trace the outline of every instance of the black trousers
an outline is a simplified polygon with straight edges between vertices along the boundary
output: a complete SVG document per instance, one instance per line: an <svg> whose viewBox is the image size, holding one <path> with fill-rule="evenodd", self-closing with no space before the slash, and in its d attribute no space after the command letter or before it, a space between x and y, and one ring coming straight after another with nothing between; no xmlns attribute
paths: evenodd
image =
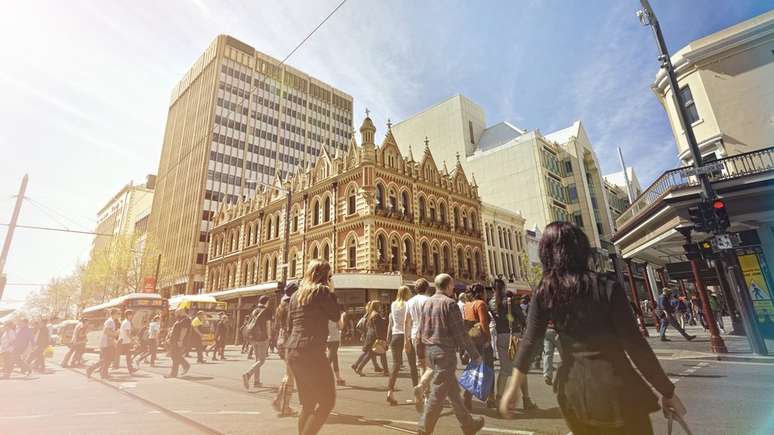
<svg viewBox="0 0 774 435"><path fill-rule="evenodd" d="M313 435L318 433L334 406L336 393L333 373L323 348L302 350L288 349L287 354L287 362L295 378L300 402L302 407L298 422L298 435Z"/></svg>
<svg viewBox="0 0 774 435"><path fill-rule="evenodd" d="M169 349L169 355L172 360L172 364L171 368L170 377L176 377L178 374L179 367L183 366L186 371L190 366L190 365L183 356L183 350L173 347Z"/></svg>
<svg viewBox="0 0 774 435"><path fill-rule="evenodd" d="M406 354L408 361L412 383L412 387L418 385L419 379L419 374L417 366L417 356L414 339L411 339L409 349Z"/></svg>
<svg viewBox="0 0 774 435"><path fill-rule="evenodd" d="M650 418L648 414L642 414L633 416L626 418L624 426L616 428L593 426L583 423L572 411L563 406L560 400L560 407L565 420L573 435L653 435L653 430Z"/></svg>

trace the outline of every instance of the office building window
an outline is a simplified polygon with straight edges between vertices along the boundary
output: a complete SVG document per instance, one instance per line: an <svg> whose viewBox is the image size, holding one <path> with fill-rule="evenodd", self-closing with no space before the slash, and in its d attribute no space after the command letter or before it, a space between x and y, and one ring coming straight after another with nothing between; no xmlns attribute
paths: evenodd
<svg viewBox="0 0 774 435"><path fill-rule="evenodd" d="M469 129L469 133L470 141L471 144L475 144L475 142L473 130L473 126L472 121L469 121L469 126L468 124Z"/></svg>
<svg viewBox="0 0 774 435"><path fill-rule="evenodd" d="M685 109L687 116L687 122L690 124L697 122L700 118L689 86L686 85L680 89L679 93Z"/></svg>

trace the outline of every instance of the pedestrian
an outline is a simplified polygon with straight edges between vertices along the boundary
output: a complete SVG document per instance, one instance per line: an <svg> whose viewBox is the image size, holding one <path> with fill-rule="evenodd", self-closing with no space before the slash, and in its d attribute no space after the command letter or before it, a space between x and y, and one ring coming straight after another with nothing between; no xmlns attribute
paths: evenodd
<svg viewBox="0 0 774 435"><path fill-rule="evenodd" d="M30 347L33 339L33 332L29 325L28 319L24 318L20 318L18 327L16 330L15 336L10 346L10 362L5 365L4 378L8 378L17 364L23 374L28 375L31 373L31 369L23 357Z"/></svg>
<svg viewBox="0 0 774 435"><path fill-rule="evenodd" d="M380 358L382 369L381 371L384 376L389 376L386 354L387 322L382 315L381 310L381 303L377 300L371 300L366 306L366 319L365 324L366 332L362 348L362 353L352 368L359 376L365 376L363 370L368 361L373 359Z"/></svg>
<svg viewBox="0 0 774 435"><path fill-rule="evenodd" d="M390 350L392 357L392 366L388 383L387 401L391 406L395 406L399 403L394 398L395 387L399 371L402 364L403 358L405 339L405 319L407 307L407 302L412 298L411 290L406 286L401 286L397 291L395 301L392 302L388 322L388 341Z"/></svg>
<svg viewBox="0 0 774 435"><path fill-rule="evenodd" d="M190 365L184 356L185 351L187 348L187 335L194 333L190 330L192 329L191 321L184 309L180 308L175 310L175 322L170 330L166 339L166 343L168 354L172 360L171 372L163 377L168 378L177 378L179 367L183 366L182 377L190 370Z"/></svg>
<svg viewBox="0 0 774 435"><path fill-rule="evenodd" d="M249 346L249 341L247 338L247 333L246 326L250 319L249 314L243 321L239 329L239 335L242 340L242 344L241 353L244 354L248 352ZM248 359L252 358L248 354Z"/></svg>
<svg viewBox="0 0 774 435"><path fill-rule="evenodd" d="M15 325L12 321L7 321L0 328L0 362L2 362L2 367L3 379L9 379L13 366L13 344L17 333Z"/></svg>
<svg viewBox="0 0 774 435"><path fill-rule="evenodd" d="M481 355L485 364L494 370L493 350L491 346L490 319L489 310L485 301L485 290L482 284L477 283L471 286L468 292L469 301L464 305L463 316L465 328L477 349L477 353ZM463 394L464 402L467 409L472 411L472 393L466 390ZM490 395L485 401L488 408L496 408L496 402L494 396ZM491 387L489 391L495 391Z"/></svg>
<svg viewBox="0 0 774 435"><path fill-rule="evenodd" d="M286 360L285 344L288 338L289 303L292 295L297 291L298 287L297 283L288 283L285 288L283 297L275 312L275 321L277 325L277 352L282 360ZM272 405L274 409L279 417L289 417L296 416L297 412L290 408L289 403L292 397L295 381L292 371L286 363L285 368L285 372Z"/></svg>
<svg viewBox="0 0 774 435"><path fill-rule="evenodd" d="M118 342L118 356L124 355L127 368L130 375L136 371L132 364L133 326L132 321L134 314L133 310L126 309L124 313L124 319L121 323L119 331Z"/></svg>
<svg viewBox="0 0 774 435"><path fill-rule="evenodd" d="M205 332L205 315L203 311L198 311L191 321L191 328L192 328L190 336L190 347L192 347L196 350L197 356L197 363L203 364L206 363L204 356L203 339Z"/></svg>
<svg viewBox="0 0 774 435"><path fill-rule="evenodd" d="M335 404L336 393L333 374L325 354L327 335L327 321L336 321L341 317L334 289L329 285L331 278L331 267L326 261L312 260L307 269L298 291L293 294L289 305L288 338L286 344L286 361L296 380L302 409L298 419L298 435L313 435L319 432Z"/></svg>
<svg viewBox="0 0 774 435"><path fill-rule="evenodd" d="M45 373L45 352L51 342L47 319L41 318L35 322L33 330L33 340L30 354L27 359L27 363L31 368L41 373Z"/></svg>
<svg viewBox="0 0 774 435"><path fill-rule="evenodd" d="M328 324L327 350L328 354L328 359L332 367L336 381L336 385L341 386L347 385L345 381L342 377L340 372L338 352L341 342L341 330L346 320L346 313L343 309L343 306L338 306L341 313L338 321L329 321Z"/></svg>
<svg viewBox="0 0 774 435"><path fill-rule="evenodd" d="M554 389L565 421L574 435L649 435L653 433L649 414L659 409L657 398L643 378L661 394L663 407L681 416L685 414L685 408L674 392L675 387L665 373L650 346L640 333L623 289L614 277L595 273L590 269L592 249L584 231L569 222L553 222L546 227L538 246L543 270L541 283L531 304L525 333L517 351L514 374L499 405L500 413L508 415L508 404L518 396L519 386L526 376L532 354L541 344L548 322L552 320L558 333L562 358Z"/></svg>
<svg viewBox="0 0 774 435"><path fill-rule="evenodd" d="M464 316L464 308L465 304L469 302L470 300L468 296L468 293L464 292L461 292L458 296L458 306L462 315Z"/></svg>
<svg viewBox="0 0 774 435"><path fill-rule="evenodd" d="M118 337L117 326L119 313L118 309L113 308L109 309L107 318L103 324L100 340L100 355L99 360L86 369L86 376L90 378L92 374L98 367L100 371L100 376L103 380L109 378L109 370L115 360L116 350L116 341Z"/></svg>
<svg viewBox="0 0 774 435"><path fill-rule="evenodd" d="M414 403L418 411L421 411L424 403L424 398L427 391L428 383L420 383L420 369L423 376L427 369L427 365L425 359L418 356L416 351L419 338L420 317L425 303L429 298L427 294L430 287L428 281L423 278L420 278L415 281L415 294L406 304L406 312L404 324L405 338L404 348L409 364L410 374L414 388Z"/></svg>
<svg viewBox="0 0 774 435"><path fill-rule="evenodd" d="M226 339L229 327L228 317L225 313L221 312L219 316L219 320L215 323L214 332L214 342L211 347L212 353L212 359L213 361L217 360L219 355L221 360L225 360L224 352Z"/></svg>
<svg viewBox="0 0 774 435"><path fill-rule="evenodd" d="M465 348L472 361L483 363L482 357L468 335L461 315L454 299L454 282L449 274L441 274L435 277L436 293L423 304L420 319L418 353L426 358L433 373L429 395L418 423L418 435L432 434L443 407L444 400L448 398L465 435L475 435L484 425L483 417L473 418L464 404L455 372L457 361L456 352L459 347Z"/></svg>
<svg viewBox="0 0 774 435"><path fill-rule="evenodd" d="M543 355L542 353L543 361L543 373L544 381L546 385L552 386L554 377L553 375L554 369L553 360L556 347L558 340L554 322L549 320L543 342Z"/></svg>
<svg viewBox="0 0 774 435"><path fill-rule="evenodd" d="M675 329L688 341L690 341L696 338L696 336L687 334L687 333L678 323L674 316L675 307L671 304L671 288L665 287L658 299L657 314L660 320L659 332L661 341L672 341L666 337L666 330L670 324Z"/></svg>
<svg viewBox="0 0 774 435"><path fill-rule="evenodd" d="M681 296L679 298L675 293L676 303L676 310L678 322L680 324L681 328L685 329L688 318L687 311L688 313L688 308L685 301L685 298Z"/></svg>
<svg viewBox="0 0 774 435"><path fill-rule="evenodd" d="M725 334L726 332L724 326L722 309L720 304L718 300L717 294L713 291L709 291L708 293L709 301L708 299L709 305L719 329Z"/></svg>
<svg viewBox="0 0 774 435"><path fill-rule="evenodd" d="M271 328L271 321L273 317L273 313L268 305L269 299L268 295L264 295L259 298L258 306L253 310L250 321L247 325L248 335L255 357L255 362L248 371L242 374L242 381L245 389L249 389L250 378L253 377L253 387L258 388L262 387L261 376L261 368L265 362L268 356L269 340Z"/></svg>
<svg viewBox="0 0 774 435"><path fill-rule="evenodd" d="M150 366L154 368L157 357L157 353L159 337L161 328L160 327L160 317L157 313L148 324L145 334L146 344L143 352L136 357L135 362L138 366L140 362L147 363L148 356L150 358Z"/></svg>
<svg viewBox="0 0 774 435"><path fill-rule="evenodd" d="M88 329L86 317L81 317L73 330L71 341L68 352L65 355L61 365L64 369L73 366L80 366L82 363L82 356L85 351L85 348L87 340L87 331Z"/></svg>
<svg viewBox="0 0 774 435"><path fill-rule="evenodd" d="M518 345L518 337L522 334L526 321L524 315L514 294L506 290L505 281L497 277L494 281L494 297L490 300L489 309L495 322L496 349L500 366L496 381L496 389L497 401L502 395L513 370L513 360L512 356ZM521 387L524 411L529 411L537 408L530 398L527 381Z"/></svg>

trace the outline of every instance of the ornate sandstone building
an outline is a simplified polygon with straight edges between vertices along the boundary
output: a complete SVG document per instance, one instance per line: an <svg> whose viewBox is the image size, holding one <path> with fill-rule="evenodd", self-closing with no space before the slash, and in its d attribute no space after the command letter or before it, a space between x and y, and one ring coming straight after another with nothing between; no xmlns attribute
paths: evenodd
<svg viewBox="0 0 774 435"><path fill-rule="evenodd" d="M421 276L430 279L440 272L451 273L461 284L487 279L481 228L481 202L475 180L468 179L459 161L450 173L445 163L438 167L431 154L426 139L424 153L418 162L410 152L403 157L389 127L382 145L377 147L374 142L375 128L368 115L361 126L362 145L358 145L353 138L345 154L331 157L324 149L314 166L298 170L286 180L275 179L274 186L259 190L254 197L220 209L215 215L210 237L205 286L208 293L241 288L282 280L282 267L287 266L288 280L299 279L309 261L316 258L325 259L331 263L339 299L352 306L373 298L388 299L397 286ZM285 212L289 207L289 261L284 260ZM287 191L292 197L288 208Z"/></svg>

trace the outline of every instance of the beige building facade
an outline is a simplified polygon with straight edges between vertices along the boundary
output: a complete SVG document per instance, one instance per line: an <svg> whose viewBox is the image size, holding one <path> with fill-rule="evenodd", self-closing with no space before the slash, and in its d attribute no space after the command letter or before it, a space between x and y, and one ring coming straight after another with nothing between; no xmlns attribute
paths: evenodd
<svg viewBox="0 0 774 435"><path fill-rule="evenodd" d="M277 176L284 179L297 169L312 164L325 148L330 153L344 150L352 137L352 97L343 92L277 60L230 36L220 34L173 89L159 165L157 191L149 224L149 236L159 248L163 257L159 286L165 295L200 292L203 287L207 248L207 236L213 216L222 202L235 203L242 198L253 196L262 183L270 183Z"/></svg>
<svg viewBox="0 0 774 435"><path fill-rule="evenodd" d="M428 136L434 154L444 159L459 158L465 170L475 178L483 201L504 209L520 213L530 227L542 228L550 222L558 220L575 222L582 227L595 247L613 252L609 240L613 232L599 163L590 141L580 121L562 130L545 135L538 130L527 131L504 121L487 127L484 109L461 94L456 95L396 124L393 128L396 139L403 149L419 143Z"/></svg>
<svg viewBox="0 0 774 435"><path fill-rule="evenodd" d="M116 237L127 236L137 236L141 238L144 232L142 222L146 222L152 206L156 179L155 175L148 175L145 183L137 185L132 182L126 185L107 202L98 213L96 231L99 235L95 237L92 243L92 254L105 250L109 248L112 237L101 236L101 234L109 234Z"/></svg>
<svg viewBox="0 0 774 435"><path fill-rule="evenodd" d="M525 273L527 269L529 260L525 241L525 219L518 213L483 202L481 210L485 242L487 267L491 278L500 277L506 282L506 287L515 292L530 292L530 287L526 280Z"/></svg>
<svg viewBox="0 0 774 435"><path fill-rule="evenodd" d="M704 160L713 160L774 146L774 52L774 11L770 11L692 42L672 55L672 61L691 125ZM686 166L692 162L685 135L679 123L673 97L668 85L668 80L664 70L659 71L651 88L666 111L676 140L678 157Z"/></svg>
<svg viewBox="0 0 774 435"><path fill-rule="evenodd" d="M340 302L349 307L362 306L367 299L392 299L397 286L424 277L430 280L438 273L448 272L461 284L487 280L488 276L481 223L482 213L477 187L468 177L459 162L450 172L445 163L438 165L428 147L416 161L412 153L402 154L389 129L381 147L374 144L375 129L370 118L366 117L361 128L362 144L352 141L347 151L329 155L325 149L312 167L298 170L287 180L275 179L276 190L268 188L231 206L223 206L215 215L211 231L206 276L206 291L239 293L239 289L280 281L285 267L290 280L300 279L308 263L314 259L323 259L331 263ZM284 259L285 221L289 222L288 256ZM289 190L290 194L290 215L286 217Z"/></svg>

